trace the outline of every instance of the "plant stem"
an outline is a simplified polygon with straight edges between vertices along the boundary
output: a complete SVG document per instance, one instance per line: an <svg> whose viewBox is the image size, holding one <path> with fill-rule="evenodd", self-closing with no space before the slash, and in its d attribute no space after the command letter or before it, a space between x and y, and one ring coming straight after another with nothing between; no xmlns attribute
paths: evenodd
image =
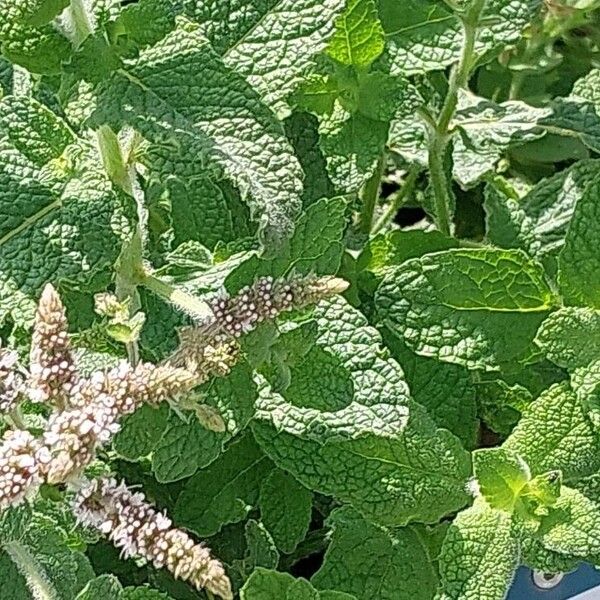
<svg viewBox="0 0 600 600"><path fill-rule="evenodd" d="M472 67L479 20L486 0L473 0L472 6L461 16L463 27L463 43L459 62L450 75L448 91L435 127L429 127L429 167L432 185L434 191L436 214L436 223L440 231L445 234L450 235L450 189L444 166L444 161L450 139L450 125L457 108L459 90L467 87Z"/></svg>
<svg viewBox="0 0 600 600"><path fill-rule="evenodd" d="M75 48L79 47L84 40L93 32L94 28L82 0L70 0L69 11L73 28L73 35L72 42Z"/></svg>
<svg viewBox="0 0 600 600"><path fill-rule="evenodd" d="M208 304L199 298L183 291L147 272L140 283L156 294L178 307L193 317L199 320L204 320L213 316L212 310Z"/></svg>
<svg viewBox="0 0 600 600"><path fill-rule="evenodd" d="M108 125L103 125L96 131L98 145L102 161L105 169L110 179L124 190L129 195L133 195L132 184L129 172L123 156L117 135L113 131Z"/></svg>
<svg viewBox="0 0 600 600"><path fill-rule="evenodd" d="M2 545L2 549L8 554L17 567L19 571L24 577L26 581L33 598L40 600L57 600L59 596L54 586L46 578L45 574L41 571L39 566L34 558L26 547L18 541L14 540Z"/></svg>
<svg viewBox="0 0 600 600"><path fill-rule="evenodd" d="M395 194L389 207L376 223L372 230L373 234L379 233L394 217L398 210L402 206L413 191L421 169L420 165L415 164L410 169L399 191Z"/></svg>
<svg viewBox="0 0 600 600"><path fill-rule="evenodd" d="M365 234L370 234L372 226L375 207L378 199L381 182L385 166L385 151L379 158L373 174L365 183L361 192L362 206L360 221L360 231Z"/></svg>

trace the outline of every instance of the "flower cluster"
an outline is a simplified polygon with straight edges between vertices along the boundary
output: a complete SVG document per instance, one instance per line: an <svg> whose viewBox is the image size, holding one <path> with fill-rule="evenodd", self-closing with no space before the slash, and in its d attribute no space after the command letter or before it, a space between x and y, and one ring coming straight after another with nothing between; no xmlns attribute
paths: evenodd
<svg viewBox="0 0 600 600"><path fill-rule="evenodd" d="M271 277L261 277L252 286L248 286L240 290L238 294L232 297L222 296L216 299L211 305L216 326L233 338L237 338L255 328L260 322L275 318L282 313L307 306L329 296L343 292L348 285L344 280L333 277L311 277L293 278L286 280L275 280Z"/></svg>
<svg viewBox="0 0 600 600"><path fill-rule="evenodd" d="M3 442L0 446L0 509L4 509L11 505L19 503L28 496L36 492L43 481L43 470L49 459L48 453L42 443L26 431L13 431L9 430L5 434Z"/></svg>
<svg viewBox="0 0 600 600"><path fill-rule="evenodd" d="M32 401L41 402L48 402L60 407L65 406L72 387L77 380L77 373L71 351L67 328L67 320L64 307L58 294L52 285L48 284L44 288L38 305L32 337L32 343L30 355L30 375L28 383L28 396Z"/></svg>
<svg viewBox="0 0 600 600"><path fill-rule="evenodd" d="M24 382L23 377L17 368L18 356L15 351L0 348L0 413L8 413L16 407L18 397L21 391Z"/></svg>
<svg viewBox="0 0 600 600"><path fill-rule="evenodd" d="M85 483L74 499L74 511L79 521L84 525L96 528L110 539L123 553L125 557L136 556L141 557L152 563L155 568L166 568L176 577L189 582L198 589L206 589L225 600L229 600L233 598L230 582L221 563L212 557L209 550L201 544L195 543L189 535L180 529L172 527L171 520L148 503L142 493L132 493L122 482L119 486L114 479L104 478Z"/></svg>

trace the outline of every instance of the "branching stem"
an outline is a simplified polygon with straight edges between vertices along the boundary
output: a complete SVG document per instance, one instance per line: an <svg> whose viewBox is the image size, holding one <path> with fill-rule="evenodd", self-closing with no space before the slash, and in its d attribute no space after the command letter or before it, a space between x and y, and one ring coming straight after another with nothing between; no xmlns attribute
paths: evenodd
<svg viewBox="0 0 600 600"><path fill-rule="evenodd" d="M450 139L450 125L457 109L459 90L467 87L474 60L474 55L477 32L480 16L485 4L485 0L473 0L471 5L461 16L463 27L463 42L460 59L458 63L451 73L448 90L444 104L434 127L428 123L429 142L428 146L429 154L429 167L435 202L436 216L436 223L440 231L445 234L450 234L450 190L449 183L445 170L444 161Z"/></svg>

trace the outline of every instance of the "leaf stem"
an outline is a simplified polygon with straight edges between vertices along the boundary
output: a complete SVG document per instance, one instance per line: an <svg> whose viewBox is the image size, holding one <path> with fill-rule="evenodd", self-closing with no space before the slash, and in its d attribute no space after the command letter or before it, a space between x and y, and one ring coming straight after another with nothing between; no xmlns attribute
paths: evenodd
<svg viewBox="0 0 600 600"><path fill-rule="evenodd" d="M33 598L40 600L57 600L59 596L52 583L47 580L45 575L40 570L39 566L29 551L24 545L17 541L13 540L2 545L2 547L9 556L25 579Z"/></svg>
<svg viewBox="0 0 600 600"><path fill-rule="evenodd" d="M82 0L70 0L69 11L73 28L72 37L72 42L75 48L78 48L89 35L93 32L94 28L86 9Z"/></svg>
<svg viewBox="0 0 600 600"><path fill-rule="evenodd" d="M376 223L372 230L372 234L377 234L392 220L399 209L402 206L413 191L415 187L416 182L421 171L421 165L415 164L410 168L401 188L393 197L389 207Z"/></svg>
<svg viewBox="0 0 600 600"><path fill-rule="evenodd" d="M463 27L463 43L458 64L452 70L449 81L448 91L441 111L434 128L429 123L429 167L435 202L436 216L436 223L440 231L446 235L450 235L450 189L444 166L444 161L450 139L450 125L457 108L459 90L467 87L474 60L474 55L477 32L480 16L485 4L485 0L473 0L471 6L460 15Z"/></svg>
<svg viewBox="0 0 600 600"><path fill-rule="evenodd" d="M164 299L170 302L194 318L201 320L213 317L212 311L210 307L206 302L195 296L191 295L159 278L149 273L145 273L140 283L153 292Z"/></svg>
<svg viewBox="0 0 600 600"><path fill-rule="evenodd" d="M360 231L367 235L371 233L375 208L379 195L381 181L385 167L385 151L380 156L372 176L366 181L361 192L362 206L360 221Z"/></svg>

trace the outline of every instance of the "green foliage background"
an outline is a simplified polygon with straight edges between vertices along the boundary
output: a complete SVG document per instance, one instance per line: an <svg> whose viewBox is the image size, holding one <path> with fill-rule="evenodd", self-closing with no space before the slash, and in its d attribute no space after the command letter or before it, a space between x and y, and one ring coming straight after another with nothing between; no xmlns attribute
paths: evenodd
<svg viewBox="0 0 600 600"><path fill-rule="evenodd" d="M178 406L145 407L126 419L113 444L93 467L142 486L147 496L222 558L241 600L502 600L519 564L550 572L570 570L583 561L600 565L600 3L594 0L74 0L0 0L0 338L26 357L35 306L44 283L55 283L65 301L80 364L91 369L112 364L135 349L145 360L160 361L177 347L177 329L193 321L194 310L171 295L177 289L200 301L218 291L234 294L258 276L339 275L351 284L343 296L259 328L243 339L244 359L227 377L211 380ZM23 507L4 512L0 526L0 587L14 599L197 599L204 595L145 564L120 560L116 549L75 525L63 502L65 490L55 489ZM116 327L94 311L94 294L108 290L128 301L133 320ZM24 406L26 423L36 428L36 410Z"/></svg>

